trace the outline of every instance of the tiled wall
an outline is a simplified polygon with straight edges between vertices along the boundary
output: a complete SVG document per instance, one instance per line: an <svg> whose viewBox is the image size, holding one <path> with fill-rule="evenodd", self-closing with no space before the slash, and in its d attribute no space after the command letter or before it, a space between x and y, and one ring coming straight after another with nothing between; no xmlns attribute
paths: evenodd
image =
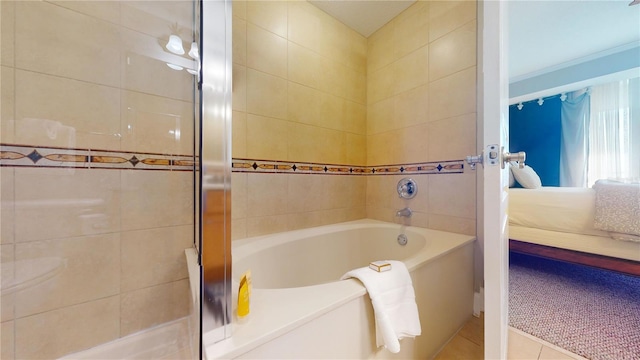
<svg viewBox="0 0 640 360"><path fill-rule="evenodd" d="M184 251L193 242L193 77L185 71L175 71L167 67L167 61L189 66L193 61L166 52L163 47L170 34L177 32L184 40L190 39L193 13L190 2L1 1L1 123L2 165L0 169L2 210L0 250L2 266L1 358L48 359L88 348L188 314L189 297Z"/></svg>
<svg viewBox="0 0 640 360"><path fill-rule="evenodd" d="M367 75L367 164L372 165L462 159L476 152L476 3L472 1L419 1L406 10L368 38ZM416 211L410 221L412 225L475 235L475 172L466 169L464 174L413 175L418 184L418 195L412 200L403 200L398 197L395 185L402 176L368 176L367 181L367 217L393 222L396 209L408 206Z"/></svg>
<svg viewBox="0 0 640 360"><path fill-rule="evenodd" d="M395 171L367 172L364 176L292 174L298 170L281 171L276 175L253 171L233 173L233 238L240 238L367 217L396 222L395 211L409 205L415 212L408 224L475 235L475 173L467 171L403 173L408 164L461 168L464 157L476 153L476 3L471 1L417 2L367 39L355 33L325 13L306 2L234 2L234 76L233 151L234 163L247 166L256 160L280 160L285 168L300 162L353 166L370 171L377 168ZM411 200L398 199L396 182L406 175L417 180L419 188L417 197Z"/></svg>
<svg viewBox="0 0 640 360"><path fill-rule="evenodd" d="M331 164L366 165L366 39L319 9L304 1L235 1L233 11L233 157L238 158ZM366 181L363 177L287 174L256 174L235 172L232 178L232 237L238 238L357 219L365 217L365 195Z"/></svg>

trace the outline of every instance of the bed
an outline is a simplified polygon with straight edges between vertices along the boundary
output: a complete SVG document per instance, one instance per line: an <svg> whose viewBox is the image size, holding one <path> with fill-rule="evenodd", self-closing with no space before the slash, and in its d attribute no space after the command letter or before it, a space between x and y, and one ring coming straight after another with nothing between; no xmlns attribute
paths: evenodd
<svg viewBox="0 0 640 360"><path fill-rule="evenodd" d="M510 250L608 269L634 275L640 276L640 242L640 238L634 235L627 236L598 229L593 225L602 226L595 223L596 215L596 190L591 188L553 187L541 187L536 189L516 188L509 189L509 228ZM631 221L635 226L640 219L631 213Z"/></svg>

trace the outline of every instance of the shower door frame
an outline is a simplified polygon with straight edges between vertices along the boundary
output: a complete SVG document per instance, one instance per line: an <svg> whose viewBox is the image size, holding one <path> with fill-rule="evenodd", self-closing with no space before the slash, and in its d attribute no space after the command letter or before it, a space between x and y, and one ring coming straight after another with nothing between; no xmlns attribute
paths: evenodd
<svg viewBox="0 0 640 360"><path fill-rule="evenodd" d="M202 64L200 74L200 125L198 157L199 170L199 215L199 247L201 275L200 312L201 340L201 354L204 359L204 347L227 338L231 336L231 312L232 308L231 279L231 123L232 71L232 0L200 0L199 4L200 8L200 43Z"/></svg>

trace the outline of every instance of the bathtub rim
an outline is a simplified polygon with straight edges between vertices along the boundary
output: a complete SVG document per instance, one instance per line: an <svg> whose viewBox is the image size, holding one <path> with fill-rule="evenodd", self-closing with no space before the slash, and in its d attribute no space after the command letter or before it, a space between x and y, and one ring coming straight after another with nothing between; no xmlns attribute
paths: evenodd
<svg viewBox="0 0 640 360"><path fill-rule="evenodd" d="M234 316L232 323L232 337L213 344L213 339L217 339L214 334L203 334L203 347L207 359L233 358L241 355L321 316L368 293L365 288L356 278L304 287L273 289L253 289L252 294L252 306L248 321L240 324ZM430 236L437 236L436 248L424 246L420 252L403 261L410 273L462 247L469 245L475 241L475 236L454 233L424 228L403 225L369 219L352 221L236 240L232 242L233 249L253 244L255 249L240 252L240 256L248 256L264 249L293 241L305 234L309 236L324 234L340 230L348 230L375 225L379 226L404 228L423 234L429 242ZM281 307L283 299L298 306Z"/></svg>

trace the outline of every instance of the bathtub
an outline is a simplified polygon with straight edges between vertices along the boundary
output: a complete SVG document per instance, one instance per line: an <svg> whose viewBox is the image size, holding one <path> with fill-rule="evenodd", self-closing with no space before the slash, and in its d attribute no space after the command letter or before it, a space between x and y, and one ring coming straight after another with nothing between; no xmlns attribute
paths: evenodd
<svg viewBox="0 0 640 360"><path fill-rule="evenodd" d="M470 317L473 310L473 244L475 237L415 227L409 227L367 219L233 241L233 290L237 293L238 279L248 269L252 271L253 290L251 296L251 312L247 321L240 323L234 319L231 338L213 343L207 333L202 336L207 359L307 358L342 359L382 359L386 358L425 359L432 358ZM402 260L410 271L416 294L423 334L413 339L402 339L400 354L392 354L384 349L376 349L374 316L370 300L363 285L356 279L338 280L348 270L365 266L376 260ZM396 239L402 232L408 237L408 243L402 247Z"/></svg>

